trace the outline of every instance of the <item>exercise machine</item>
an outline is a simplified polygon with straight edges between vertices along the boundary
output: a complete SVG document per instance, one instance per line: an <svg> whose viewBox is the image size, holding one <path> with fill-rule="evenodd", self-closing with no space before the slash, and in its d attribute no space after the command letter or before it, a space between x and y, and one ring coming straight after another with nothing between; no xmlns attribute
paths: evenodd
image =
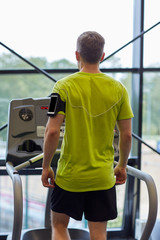
<svg viewBox="0 0 160 240"><path fill-rule="evenodd" d="M18 99L12 100L10 104L9 115L8 138L8 145L6 161L6 168L8 173L12 180L14 197L14 217L12 234L8 236L7 240L40 240L45 238L47 240L51 238L50 215L50 189L48 192L45 214L45 223L43 228L37 229L30 229L22 231L23 203L23 192L21 180L19 173L21 169L29 167L41 167L43 156L43 139L45 127L47 120L47 114L49 103L49 98L37 99L27 98L29 99ZM149 210L148 217L145 228L140 239L145 240L149 238L155 223L157 214L157 191L153 180L151 176L139 170L129 166L127 166L127 174L137 178L145 182L147 186L149 198ZM85 229L78 229L70 228L69 231L72 240L89 240L89 232ZM59 144L55 155L52 162L52 167L56 169L57 162L60 152L60 148L63 137L64 126L62 126L61 134ZM118 159L118 152L117 148L118 144L118 132L115 128L115 150L116 154L115 158ZM117 163L115 160L115 166Z"/></svg>

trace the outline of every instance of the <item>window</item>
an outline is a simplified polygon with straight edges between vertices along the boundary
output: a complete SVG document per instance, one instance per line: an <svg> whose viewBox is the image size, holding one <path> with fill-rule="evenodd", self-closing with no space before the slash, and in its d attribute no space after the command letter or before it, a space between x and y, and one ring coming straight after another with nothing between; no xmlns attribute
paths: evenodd
<svg viewBox="0 0 160 240"><path fill-rule="evenodd" d="M105 49L106 57L133 39L133 25L137 24L135 32L139 32L140 27L143 16L139 16L138 20L134 19L133 9L138 12L139 8L141 2L124 0L118 1L103 0L97 1L87 0L83 0L79 2L72 0L65 1L39 0L23 2L20 0L11 1L7 0L1 3L1 10L0 21L3 22L1 29L1 42L5 44L19 54L26 58L40 68L49 70L58 69L65 69L70 70L66 73L62 72L54 73L51 70L51 75L57 80L77 69L77 64L75 59L76 39L83 31L94 30L103 35L106 41ZM129 45L109 59L101 64L101 68L106 68L106 73L124 84L128 89L130 98L134 104L136 114L134 124L134 129L137 133L141 124L140 115L139 103L143 104L142 138L154 148L159 149L160 143L159 123L158 121L160 112L158 107L159 99L158 95L160 71L155 70L151 72L143 68L139 69L140 56L140 46L133 51L133 46ZM32 67L25 63L0 45L0 109L1 115L0 122L0 126L6 125L8 118L8 108L10 100L14 98L26 98L30 97L34 98L45 97L49 95L53 87L54 83L41 74L35 74ZM39 227L43 225L44 217L44 209L46 198L46 189L41 189L40 176L22 176L24 197L24 224L22 228ZM113 228L122 228L121 235L128 237L127 232L122 232L125 227L123 224L124 217L128 224L126 228L134 225L132 216L136 215L129 206L135 205L136 194L131 189L132 182L130 179L126 190L126 185L117 187L119 216L116 221L110 222L108 227ZM0 175L0 228L1 232L11 231L13 218L13 207L12 184L10 178L7 176ZM156 68L160 70L159 54L159 26L144 35L144 53L143 60L145 68ZM158 170L159 162L159 155L154 153L143 145L142 148L142 156L138 151L137 142L134 138L134 156L139 157L138 162L142 157L142 170L147 172L152 175L156 183L158 192L159 192ZM159 21L159 0L145 1L144 31ZM0 133L0 161L2 165L0 170L3 170L6 149L7 129L3 129ZM140 218L146 218L146 207L148 202L145 188L143 182L141 186ZM79 226L86 227L86 221L76 223L71 221L71 226ZM134 56L137 56L135 65L138 69L132 69ZM38 184L38 188L34 191L33 184ZM142 89L143 97L139 96ZM127 216L123 216L124 211ZM139 79L143 74L143 78ZM143 86L139 85L143 82ZM128 201L126 205L126 198Z"/></svg>

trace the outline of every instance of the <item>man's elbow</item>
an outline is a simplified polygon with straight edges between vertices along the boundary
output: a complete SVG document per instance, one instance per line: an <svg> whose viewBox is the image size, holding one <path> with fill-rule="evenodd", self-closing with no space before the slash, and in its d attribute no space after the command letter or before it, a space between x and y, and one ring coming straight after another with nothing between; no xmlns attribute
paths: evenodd
<svg viewBox="0 0 160 240"><path fill-rule="evenodd" d="M132 140L132 133L129 131L123 131L125 132L121 132L120 135L120 139L125 142L131 142Z"/></svg>
<svg viewBox="0 0 160 240"><path fill-rule="evenodd" d="M48 135L48 137L52 138L59 137L60 132L59 129L53 128L46 128L46 135Z"/></svg>
<svg viewBox="0 0 160 240"><path fill-rule="evenodd" d="M126 141L131 142L132 140L132 133L131 132L127 132L126 134L125 132L125 137Z"/></svg>
<svg viewBox="0 0 160 240"><path fill-rule="evenodd" d="M55 136L59 136L60 131L58 130L60 129L57 129L53 128L52 130L51 128L49 132L50 136L55 137Z"/></svg>

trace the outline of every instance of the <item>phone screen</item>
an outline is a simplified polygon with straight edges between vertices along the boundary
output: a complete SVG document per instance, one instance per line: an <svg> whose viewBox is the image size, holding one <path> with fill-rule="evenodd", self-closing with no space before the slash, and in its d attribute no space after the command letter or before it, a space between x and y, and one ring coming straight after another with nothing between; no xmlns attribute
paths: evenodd
<svg viewBox="0 0 160 240"><path fill-rule="evenodd" d="M57 104L58 98L58 96L54 95L52 96L51 97L50 103L49 110L48 114L55 114Z"/></svg>

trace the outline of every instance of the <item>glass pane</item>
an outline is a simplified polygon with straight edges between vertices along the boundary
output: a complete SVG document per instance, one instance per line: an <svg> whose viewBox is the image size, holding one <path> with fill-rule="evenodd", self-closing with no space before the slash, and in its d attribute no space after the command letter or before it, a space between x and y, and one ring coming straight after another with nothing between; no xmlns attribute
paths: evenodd
<svg viewBox="0 0 160 240"><path fill-rule="evenodd" d="M160 152L160 126L159 122L160 116L160 109L159 107L160 97L159 93L160 89L159 85L160 73L157 73L154 72L150 73L145 73L144 76L144 80L143 103L143 136L142 136L144 141L145 141L151 146ZM160 197L160 185L159 178L160 160L160 156L156 153L154 152L144 145L142 145L142 170L145 172L149 173L153 178L157 187L158 197ZM142 183L141 190L141 211L140 213L142 218L146 218L148 213L145 208L148 207L148 200L146 188ZM158 217L159 218L160 216L160 210L159 208Z"/></svg>
<svg viewBox="0 0 160 240"><path fill-rule="evenodd" d="M48 60L44 57L29 57L24 60L21 59L8 51L7 53L2 52L0 55L0 69L22 69L36 69L34 68L36 67L41 69L47 69L54 68L58 69L71 68L77 68L77 64L73 63L72 62L68 60L63 58L63 59L51 61ZM36 66L34 67L31 65ZM26 62L27 60L27 64Z"/></svg>
<svg viewBox="0 0 160 240"><path fill-rule="evenodd" d="M44 225L45 208L46 202L47 192L47 188L44 188L41 183L41 176L22 176L23 192L23 205L24 203L23 209L24 213L23 220L23 227L24 229L31 228L36 228L43 227Z"/></svg>
<svg viewBox="0 0 160 240"><path fill-rule="evenodd" d="M6 152L7 144L6 140L7 138L7 128L6 128L0 132L0 160L4 160L6 156Z"/></svg>
<svg viewBox="0 0 160 240"><path fill-rule="evenodd" d="M23 227L24 229L29 228L36 228L43 227L44 225L44 217L45 205L46 201L47 189L42 186L40 176L21 176L22 181L23 193ZM0 176L0 231L3 232L10 232L12 231L13 223L14 206L13 199L13 186L11 180L9 176Z"/></svg>
<svg viewBox="0 0 160 240"><path fill-rule="evenodd" d="M133 1L123 0L119 1L115 0L101 0L98 2L90 0L81 0L80 4L73 0L53 1L48 0L46 1L39 0L23 2L19 0L14 0L14 2L6 0L1 3L1 10L0 21L6 23L1 25L1 41L20 54L25 57L44 57L50 62L61 59L67 59L76 64L75 56L76 42L77 37L84 31L92 30L97 31L105 37L106 41L106 46L105 48L106 56L113 52L132 39L133 19ZM8 52L0 45L0 52ZM6 14L6 10L7 8L7 13L10 17L7 21Z"/></svg>
<svg viewBox="0 0 160 240"><path fill-rule="evenodd" d="M160 61L159 57L160 47L159 43L160 41L160 25L157 26L149 32L144 35L144 66L147 67L160 67ZM145 12L144 25L144 29L146 30L155 24L159 22L159 17L160 1L158 0L154 0L152 1L145 1Z"/></svg>
<svg viewBox="0 0 160 240"><path fill-rule="evenodd" d="M160 133L160 126L159 122L160 116L160 109L159 107L160 97L159 93L160 89L159 80L160 82L160 73L157 73L153 72L151 73L145 73L144 75L144 79L143 98L143 135L149 139L152 137L157 139L159 137ZM151 144L153 144L152 141Z"/></svg>
<svg viewBox="0 0 160 240"><path fill-rule="evenodd" d="M11 179L10 180L9 176L0 176L0 232L5 232L10 231L12 230L13 222L13 198L12 191L13 191Z"/></svg>
<svg viewBox="0 0 160 240"><path fill-rule="evenodd" d="M153 29L144 36L144 67L160 67L160 57L159 59L160 47L159 43L160 41L160 25Z"/></svg>
<svg viewBox="0 0 160 240"><path fill-rule="evenodd" d="M145 20L144 18L145 27L146 29L159 22L159 15L160 1L158 0L154 0L150 1L145 1Z"/></svg>
<svg viewBox="0 0 160 240"><path fill-rule="evenodd" d="M100 67L103 68L131 68L132 66L132 51L133 45L131 44L121 50L117 53L100 64ZM125 44L128 42L126 41L125 43L120 46L116 49L114 50L117 50ZM106 58L108 54L106 52Z"/></svg>

